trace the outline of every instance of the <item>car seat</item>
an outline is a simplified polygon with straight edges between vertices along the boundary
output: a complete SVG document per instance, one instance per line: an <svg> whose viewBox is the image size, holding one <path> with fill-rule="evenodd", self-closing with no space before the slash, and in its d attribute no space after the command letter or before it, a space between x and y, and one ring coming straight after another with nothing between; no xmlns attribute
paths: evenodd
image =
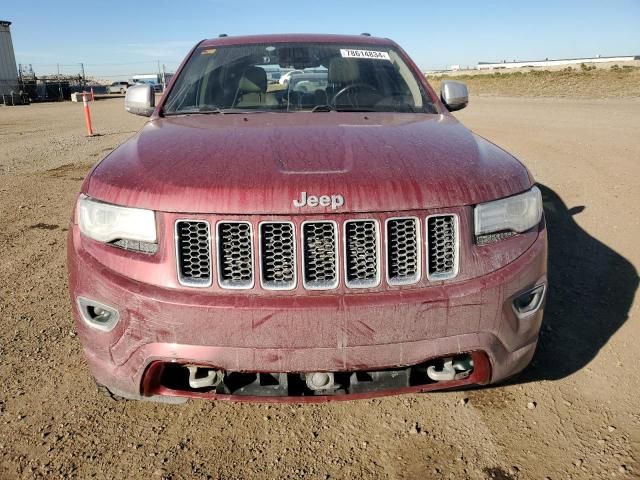
<svg viewBox="0 0 640 480"><path fill-rule="evenodd" d="M266 100L267 82L267 77L266 72L262 68L254 66L249 66L244 71L240 79L233 104L237 108L246 108L259 107L267 104Z"/></svg>
<svg viewBox="0 0 640 480"><path fill-rule="evenodd" d="M330 59L328 70L328 84L326 90L328 100L332 101L335 94L348 85L359 82L360 74L359 67L356 61L357 60L339 57L335 57Z"/></svg>

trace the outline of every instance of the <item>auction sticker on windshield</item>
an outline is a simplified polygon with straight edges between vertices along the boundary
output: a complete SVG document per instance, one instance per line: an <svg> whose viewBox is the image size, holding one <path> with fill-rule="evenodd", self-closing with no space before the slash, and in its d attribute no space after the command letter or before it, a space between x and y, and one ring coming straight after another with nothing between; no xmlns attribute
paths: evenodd
<svg viewBox="0 0 640 480"><path fill-rule="evenodd" d="M369 59L390 60L390 56L387 52L379 51L364 50L342 49L340 50L342 58L364 58Z"/></svg>

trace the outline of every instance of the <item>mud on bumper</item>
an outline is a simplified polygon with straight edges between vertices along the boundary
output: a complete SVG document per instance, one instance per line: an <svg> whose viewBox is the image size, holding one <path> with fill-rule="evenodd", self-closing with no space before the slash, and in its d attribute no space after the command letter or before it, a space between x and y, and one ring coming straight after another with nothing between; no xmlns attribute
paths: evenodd
<svg viewBox="0 0 640 480"><path fill-rule="evenodd" d="M101 265L80 248L70 247L70 285L77 330L95 380L119 396L141 399L184 397L272 401L319 401L376 396L498 382L522 370L533 357L542 318L542 307L522 320L513 312L513 299L532 287L546 284L546 238L544 231L530 248L519 258L495 272L472 280L424 289L404 290L369 296L329 296L288 300L283 298L198 296L144 285L121 276ZM82 320L75 300L78 295L120 308L120 320L113 330L106 332L95 331ZM474 367L465 378L434 382L422 374L428 366L441 365L443 357L472 356ZM184 372L178 369L188 365L209 367L229 376L228 381L206 389L185 388ZM331 372L340 387L330 392L310 392L300 384L310 372Z"/></svg>

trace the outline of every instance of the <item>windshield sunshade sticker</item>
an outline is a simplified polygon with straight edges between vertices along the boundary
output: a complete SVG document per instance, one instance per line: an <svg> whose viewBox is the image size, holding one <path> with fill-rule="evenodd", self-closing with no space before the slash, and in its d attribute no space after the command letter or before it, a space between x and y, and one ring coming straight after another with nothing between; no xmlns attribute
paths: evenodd
<svg viewBox="0 0 640 480"><path fill-rule="evenodd" d="M344 49L340 49L341 56L344 58L358 58L380 60L384 60L391 61L390 57L388 53L383 51L362 50Z"/></svg>

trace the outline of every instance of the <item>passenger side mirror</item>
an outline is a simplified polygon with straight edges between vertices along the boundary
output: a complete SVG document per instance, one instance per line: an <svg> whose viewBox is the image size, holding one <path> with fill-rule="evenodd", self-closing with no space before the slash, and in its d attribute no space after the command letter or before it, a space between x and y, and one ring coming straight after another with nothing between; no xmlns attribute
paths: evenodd
<svg viewBox="0 0 640 480"><path fill-rule="evenodd" d="M128 86L125 97L125 108L129 113L145 116L151 116L155 108L155 93L153 87L147 84L136 84L129 87Z"/></svg>
<svg viewBox="0 0 640 480"><path fill-rule="evenodd" d="M468 91L467 87L464 83L455 81L444 81L441 85L441 99L449 111L453 111L460 110L466 107L468 103Z"/></svg>

